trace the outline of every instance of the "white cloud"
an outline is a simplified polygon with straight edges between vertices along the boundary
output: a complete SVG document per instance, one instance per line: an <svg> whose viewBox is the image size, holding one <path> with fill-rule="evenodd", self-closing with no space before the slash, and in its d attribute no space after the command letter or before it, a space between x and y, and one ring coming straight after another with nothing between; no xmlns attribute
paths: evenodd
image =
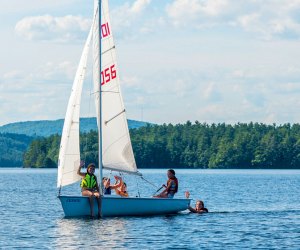
<svg viewBox="0 0 300 250"><path fill-rule="evenodd" d="M74 64L67 61L59 63L48 62L35 68L29 73L25 71L15 70L10 71L4 74L2 78L0 78L0 86L3 86L2 94L7 93L23 94L26 93L33 95L40 92L45 92L52 93L56 91L56 87L64 85L69 87L72 83L75 73L76 67Z"/></svg>
<svg viewBox="0 0 300 250"><path fill-rule="evenodd" d="M15 26L15 30L18 35L23 37L28 40L47 40L63 42L80 40L86 37L89 29L91 25L91 19L84 18L79 16L75 16L69 15L62 17L56 17L49 15L44 15L42 16L38 16L26 17L19 21Z"/></svg>
<svg viewBox="0 0 300 250"><path fill-rule="evenodd" d="M131 38L135 37L137 32L148 33L149 31L149 27L143 27L144 22L143 18L146 17L142 15L147 9L151 2L151 0L137 0L130 4L127 1L124 5L119 6L112 10L111 19L114 29L118 32L114 33L119 36L121 35L127 38Z"/></svg>
<svg viewBox="0 0 300 250"><path fill-rule="evenodd" d="M258 13L253 13L249 14L238 17L238 24L244 28L247 29L249 29L249 27L256 27L258 30L259 26L259 19L260 17Z"/></svg>
<svg viewBox="0 0 300 250"><path fill-rule="evenodd" d="M22 72L23 71L17 70L13 70L5 73L4 72L3 79L7 80L8 79L19 79L23 77Z"/></svg>
<svg viewBox="0 0 300 250"><path fill-rule="evenodd" d="M10 1L1 0L0 3L0 13L6 14L9 13L9 14L14 13L26 12L34 10L48 9L48 10L52 8L63 8L67 6L71 6L76 4L76 0L59 0L61 1L45 0L42 1L38 0L26 0L26 4L23 4L23 2L19 0L8 0Z"/></svg>
<svg viewBox="0 0 300 250"><path fill-rule="evenodd" d="M223 12L224 12L228 4L228 0L212 0L208 1L196 0L177 0L167 6L166 10L168 15L173 21L175 25L185 24L185 23L196 19L200 19L204 17L215 17L219 16Z"/></svg>
<svg viewBox="0 0 300 250"><path fill-rule="evenodd" d="M298 82L285 82L278 84L277 91L279 93L282 95L287 95L292 96L290 95L298 96L300 92L300 78Z"/></svg>
<svg viewBox="0 0 300 250"><path fill-rule="evenodd" d="M300 23L299 23L286 15L282 17L275 16L271 18L265 18L262 13L261 15L257 13L253 13L251 14L238 17L237 21L236 23L244 29L249 32L253 32L259 34L262 38L266 40L270 40L274 38L291 39L300 39Z"/></svg>
<svg viewBox="0 0 300 250"><path fill-rule="evenodd" d="M252 2L252 7L250 11L245 8L236 13L237 18L234 19L237 21L231 20L239 26L248 31L256 33L261 36L261 38L268 40L276 38L287 39L300 39L300 25L299 21L298 14L300 10L300 1L296 0L288 0L284 2L277 0L270 0L262 2Z"/></svg>
<svg viewBox="0 0 300 250"><path fill-rule="evenodd" d="M213 26L218 26L230 28L231 27L241 28L245 31L257 34L258 38L268 40L276 38L285 39L300 39L300 21L298 15L300 8L300 1L296 0L287 0L283 2L279 0L253 1L214 0L207 1L199 0L177 0L166 6L166 12L169 19L175 26L187 26L191 28L204 28L209 29Z"/></svg>
<svg viewBox="0 0 300 250"><path fill-rule="evenodd" d="M190 18L191 16L195 17L195 15L201 15L201 14L209 16L218 16L224 9L227 5L229 3L225 0L213 0L209 1L195 0L176 0L171 4L167 6L167 11L170 16L174 18L181 17Z"/></svg>
<svg viewBox="0 0 300 250"><path fill-rule="evenodd" d="M202 122L230 122L235 123L239 121L295 122L299 121L300 94L299 46L300 30L299 25L300 1L292 0L281 0L249 1L185 0L152 1L146 0L110 0L112 28L117 44L122 90L127 110L133 119L139 119L143 107L144 120L155 122L183 122L187 120L198 120ZM0 3L4 19L1 25L1 36L7 38L2 40L2 47L8 49L3 51L0 64L0 77L1 123L22 120L62 118L64 114L77 65L83 45L73 40L85 40L91 21L92 6L79 0L46 1L46 7L37 0L28 0L32 6L9 13L20 13L8 19L6 5ZM13 33L16 20L21 20L14 29L17 34L28 40L16 39ZM35 40L50 40L50 43L39 42ZM11 0L14 4L20 0ZM9 3L12 12L14 6ZM52 15L41 15L49 12Z"/></svg>
<svg viewBox="0 0 300 250"><path fill-rule="evenodd" d="M137 76L125 76L120 79L120 80L124 86L125 87L131 88L139 86L139 80Z"/></svg>
<svg viewBox="0 0 300 250"><path fill-rule="evenodd" d="M46 119L55 119L62 118L64 115L74 76L75 66L66 60L65 62L57 63L49 62L33 69L32 72L13 70L4 74L4 75L0 80L0 90L1 110L0 114L6 114L1 121L2 124L13 121L33 120Z"/></svg>
<svg viewBox="0 0 300 250"><path fill-rule="evenodd" d="M129 10L130 10L130 12L134 13L138 13L138 14L142 12L147 6L148 5L151 3L151 0L136 0L133 4Z"/></svg>
<svg viewBox="0 0 300 250"><path fill-rule="evenodd" d="M245 71L240 69L236 69L238 70L234 70L232 74L233 77L241 78L245 77Z"/></svg>
<svg viewBox="0 0 300 250"><path fill-rule="evenodd" d="M215 102L215 103L219 102L223 100L222 96L220 92L216 86L217 85L213 82L209 82L208 85L203 88L203 96L205 99L206 100L211 102Z"/></svg>

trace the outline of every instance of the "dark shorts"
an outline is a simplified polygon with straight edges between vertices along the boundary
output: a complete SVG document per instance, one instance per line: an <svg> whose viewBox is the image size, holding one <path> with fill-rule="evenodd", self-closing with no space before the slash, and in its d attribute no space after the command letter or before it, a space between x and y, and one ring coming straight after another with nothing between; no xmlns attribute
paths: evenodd
<svg viewBox="0 0 300 250"><path fill-rule="evenodd" d="M174 198L175 193L168 193L167 196L169 198Z"/></svg>
<svg viewBox="0 0 300 250"><path fill-rule="evenodd" d="M81 190L82 192L86 190L93 192L99 192L95 189L83 188Z"/></svg>

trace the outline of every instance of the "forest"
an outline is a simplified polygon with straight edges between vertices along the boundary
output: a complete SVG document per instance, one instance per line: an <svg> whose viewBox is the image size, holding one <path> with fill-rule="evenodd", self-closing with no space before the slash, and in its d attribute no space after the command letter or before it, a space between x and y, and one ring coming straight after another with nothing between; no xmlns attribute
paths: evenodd
<svg viewBox="0 0 300 250"><path fill-rule="evenodd" d="M135 157L138 168L220 168L227 169L231 168L240 169L293 169L300 168L300 124L267 125L260 123L240 123L233 125L222 123L218 124L194 123L188 121L184 124L178 124L148 125L140 128L130 129L130 134ZM39 138L32 141L24 155L23 167L57 167L57 162L60 139L60 135L53 135L46 138ZM98 163L97 151L98 147L97 134L94 130L89 132L81 133L81 146L82 158L87 162L93 162Z"/></svg>
<svg viewBox="0 0 300 250"><path fill-rule="evenodd" d="M27 149L34 138L22 134L4 133L0 133L0 167L21 167L23 164L23 159L24 153Z"/></svg>

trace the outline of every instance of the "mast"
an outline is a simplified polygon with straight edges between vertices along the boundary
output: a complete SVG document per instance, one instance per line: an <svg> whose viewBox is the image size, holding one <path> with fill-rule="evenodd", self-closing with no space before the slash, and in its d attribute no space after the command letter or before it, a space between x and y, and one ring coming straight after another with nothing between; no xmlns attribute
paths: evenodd
<svg viewBox="0 0 300 250"><path fill-rule="evenodd" d="M102 150L102 95L101 76L101 71L102 67L101 62L101 52L102 48L101 43L101 35L102 37L101 28L101 0L98 0L98 25L99 23L98 28L99 33L98 37L99 41L99 87L99 113L98 122L99 126L98 137L98 141L99 149L98 147L99 171L99 185L100 195L103 195L103 190L102 186L103 186L102 182L103 172Z"/></svg>

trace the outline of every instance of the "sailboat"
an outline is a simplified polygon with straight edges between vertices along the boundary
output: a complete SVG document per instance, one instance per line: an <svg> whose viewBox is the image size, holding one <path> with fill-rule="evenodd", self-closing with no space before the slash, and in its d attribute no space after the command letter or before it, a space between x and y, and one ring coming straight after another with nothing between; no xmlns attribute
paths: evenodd
<svg viewBox="0 0 300 250"><path fill-rule="evenodd" d="M58 163L57 186L59 193L58 197L62 205L63 210L66 217L81 217L90 215L90 205L89 198L84 196L76 196L62 195L62 188L66 186L80 181L81 177L77 173L80 162L79 129L81 94L86 71L89 51L92 44L93 51L93 73L94 91L93 93L95 101L98 131L98 141L99 147L98 151L99 161L99 181L100 185L103 175L103 168L114 171L137 175L142 175L137 168L134 156L129 133L125 109L121 93L119 76L116 55L116 49L113 38L109 13L108 0L94 0L94 12L92 25L84 47L74 80L65 118L60 147ZM101 211L98 211L97 202L94 202L94 209L95 213L101 212L101 217L118 216L136 216L170 214L176 213L187 209L190 203L190 199L139 197L123 197L112 195L103 195L102 188L100 188Z"/></svg>

